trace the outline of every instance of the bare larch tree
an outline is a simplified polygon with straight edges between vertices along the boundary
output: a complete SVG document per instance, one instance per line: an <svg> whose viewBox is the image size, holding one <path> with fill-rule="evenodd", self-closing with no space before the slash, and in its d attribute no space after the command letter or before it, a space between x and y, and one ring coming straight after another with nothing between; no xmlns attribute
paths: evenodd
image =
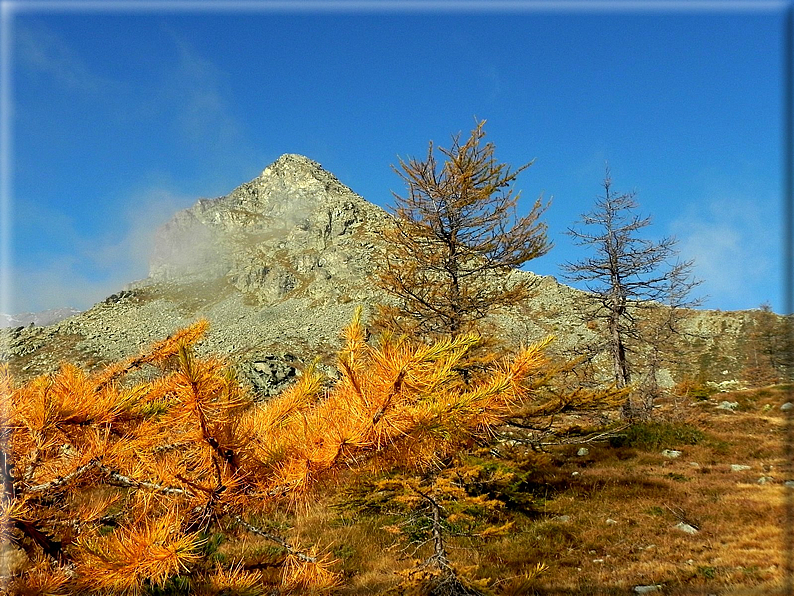
<svg viewBox="0 0 794 596"><path fill-rule="evenodd" d="M569 228L568 233L576 244L592 250L591 256L563 265L566 279L574 283L581 283L588 290L595 309L592 318L604 321L608 337L606 342L610 351L615 384L619 389L632 384L632 364L629 357L630 345L644 345L650 349L651 367L655 371L662 340L667 341L675 331L681 309L698 305L701 299L689 299L692 289L701 282L692 277L693 260L679 260L675 237L665 237L656 242L640 237L640 231L651 224L651 217L642 217L636 213L638 206L633 192L620 194L613 191L609 168L602 183L605 195L596 197L594 208L581 216L578 228ZM643 308L653 308L656 312L651 325L641 319ZM624 406L624 415L634 418L630 402ZM664 307L663 316L659 316L659 307Z"/></svg>

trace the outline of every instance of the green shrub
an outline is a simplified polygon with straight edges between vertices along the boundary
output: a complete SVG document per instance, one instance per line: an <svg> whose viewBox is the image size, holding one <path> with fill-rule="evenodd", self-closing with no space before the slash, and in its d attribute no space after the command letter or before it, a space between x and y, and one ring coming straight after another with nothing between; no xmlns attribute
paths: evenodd
<svg viewBox="0 0 794 596"><path fill-rule="evenodd" d="M707 438L705 433L687 424L662 422L639 422L630 426L620 435L610 439L610 444L614 447L631 447L648 451L655 451L661 449L668 449L684 445L694 445L702 442Z"/></svg>

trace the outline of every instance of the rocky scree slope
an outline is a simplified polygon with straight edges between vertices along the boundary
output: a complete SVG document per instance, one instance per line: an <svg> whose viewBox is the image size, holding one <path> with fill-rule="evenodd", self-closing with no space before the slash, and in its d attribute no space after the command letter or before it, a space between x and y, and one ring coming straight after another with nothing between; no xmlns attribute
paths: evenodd
<svg viewBox="0 0 794 596"><path fill-rule="evenodd" d="M353 192L319 164L303 156L286 154L265 169L259 176L223 197L199 200L194 206L179 212L158 231L148 278L134 283L86 311L48 327L16 328L4 331L5 357L15 378L22 380L52 370L63 360L91 367L137 353L141 348L204 316L211 322L210 332L198 350L226 355L235 363L240 377L263 396L275 394L318 355L329 365L340 344L339 334L359 304L370 314L374 305L388 298L369 281L374 251L388 250L381 240L381 231L390 224L390 215ZM584 325L576 312L584 294L550 278L516 270L512 275L535 277L537 293L527 304L493 318L496 332L514 345L555 334L554 350L572 356L599 342L598 325ZM713 379L722 380L736 375L736 343L744 328L748 314L700 311L691 313L687 324L703 338L698 353L714 355L708 365ZM673 375L664 369L660 374L663 382L672 383ZM703 365L697 358L688 360L690 367Z"/></svg>

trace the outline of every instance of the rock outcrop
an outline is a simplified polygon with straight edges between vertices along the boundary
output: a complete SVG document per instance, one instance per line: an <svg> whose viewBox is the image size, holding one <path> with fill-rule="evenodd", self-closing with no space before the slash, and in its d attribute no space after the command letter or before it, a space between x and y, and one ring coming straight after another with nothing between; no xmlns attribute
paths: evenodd
<svg viewBox="0 0 794 596"><path fill-rule="evenodd" d="M262 395L271 395L297 375L305 361L324 355L329 363L339 346L339 333L349 321L356 306L363 305L367 315L385 296L370 283L374 251L385 250L380 233L389 224L390 216L349 189L317 163L299 155L283 155L256 178L223 197L199 200L193 207L180 212L159 231L153 250L149 278L133 283L87 311L46 327L16 328L5 332L11 371L18 379L53 370L62 359L93 366L129 355L203 316L210 320L211 330L199 350L227 355L237 364L238 374ZM568 354L585 351L598 342L599 330L596 324L585 325L575 311L582 301L582 292L558 283L555 279L518 271L512 275L536 277L536 295L525 305L492 318L499 334L514 343L533 341L551 334L557 336L556 350ZM690 372L706 366L713 381L736 378L739 363L738 346L750 313L692 312L686 325L697 334L696 356L687 360ZM660 371L661 379L670 383L682 371Z"/></svg>

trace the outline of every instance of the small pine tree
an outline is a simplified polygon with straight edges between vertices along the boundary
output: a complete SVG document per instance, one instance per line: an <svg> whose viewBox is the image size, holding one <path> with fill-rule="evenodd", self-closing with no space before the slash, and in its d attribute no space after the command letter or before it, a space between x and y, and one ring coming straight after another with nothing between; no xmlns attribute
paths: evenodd
<svg viewBox="0 0 794 596"><path fill-rule="evenodd" d="M387 513L398 518L397 523L383 528L406 541L405 549L415 553L429 545L430 555L402 574L403 579L398 588L399 593L444 594L451 596L476 596L482 594L483 583L470 576L475 568L460 570L451 560L447 543L450 535L482 540L506 535L514 524L502 513L506 503L485 493L474 494L471 489L485 472L482 466L468 464L456 458L453 464L423 475L397 474L365 485L367 497L361 498L362 487L352 492L352 498L347 506L359 510Z"/></svg>

